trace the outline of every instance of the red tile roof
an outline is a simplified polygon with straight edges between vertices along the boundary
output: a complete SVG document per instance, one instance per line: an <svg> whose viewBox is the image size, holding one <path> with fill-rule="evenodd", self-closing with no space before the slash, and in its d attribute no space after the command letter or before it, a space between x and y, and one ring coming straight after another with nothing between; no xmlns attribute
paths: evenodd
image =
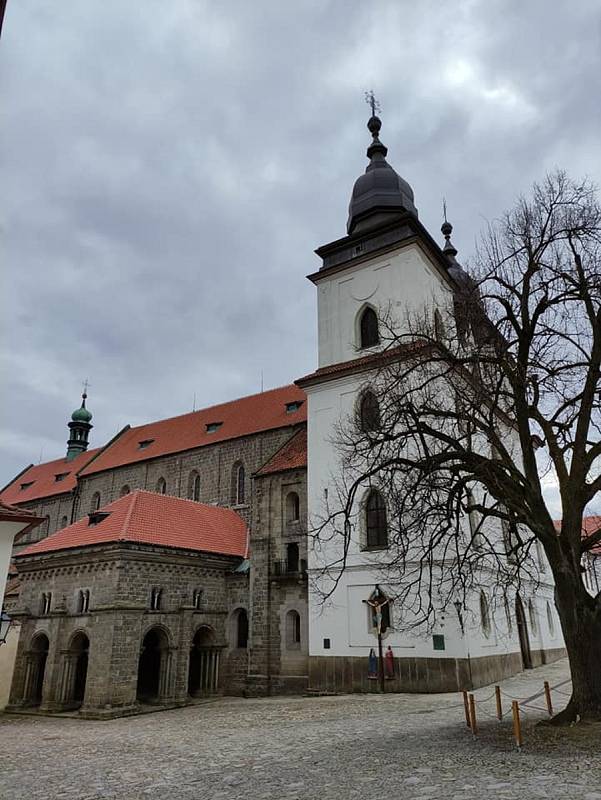
<svg viewBox="0 0 601 800"><path fill-rule="evenodd" d="M582 537L583 539L593 534L601 529L601 516L597 515L592 515L583 518L582 531ZM596 555L601 555L601 542L592 548L590 552ZM561 520L554 520L554 525L557 531L561 531Z"/></svg>
<svg viewBox="0 0 601 800"><path fill-rule="evenodd" d="M101 450L97 448L80 454L70 461L64 458L36 465L32 465L14 479L0 494L0 501L12 504L18 504L41 498L48 497L69 492L76 487L76 473L84 467ZM62 479L56 480L57 475L63 475Z"/></svg>
<svg viewBox="0 0 601 800"><path fill-rule="evenodd" d="M105 513L109 515L92 525L88 516L23 550L15 558L55 551L123 541L235 556L246 557L247 549L247 527L241 517L232 510L174 497L138 490L107 505L95 513Z"/></svg>
<svg viewBox="0 0 601 800"><path fill-rule="evenodd" d="M306 421L306 394L295 385L289 385L175 417L132 428L125 432L83 471L81 475L88 475L120 466L192 449L260 432L298 424ZM301 403L300 408L287 412L286 403ZM212 432L207 431L207 426L220 423Z"/></svg>
<svg viewBox="0 0 601 800"><path fill-rule="evenodd" d="M296 380L298 386L311 385L334 379L359 371L370 370L398 359L407 357L414 353L425 350L431 346L422 342L413 343L400 345L353 359L348 361L340 362L319 368L314 372Z"/></svg>
<svg viewBox="0 0 601 800"><path fill-rule="evenodd" d="M44 518L36 515L24 509L0 501L0 522L4 522L23 523L15 537L15 543L18 537L30 531L44 521Z"/></svg>
<svg viewBox="0 0 601 800"><path fill-rule="evenodd" d="M259 475L265 475L292 469L302 468L307 466L307 432L306 427L294 434L257 473Z"/></svg>

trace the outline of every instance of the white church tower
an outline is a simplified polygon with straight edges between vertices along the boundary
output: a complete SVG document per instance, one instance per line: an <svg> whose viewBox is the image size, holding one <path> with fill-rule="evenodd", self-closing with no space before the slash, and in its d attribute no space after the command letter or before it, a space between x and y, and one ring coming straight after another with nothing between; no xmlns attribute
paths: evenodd
<svg viewBox="0 0 601 800"><path fill-rule="evenodd" d="M391 316L400 326L412 310L452 306L453 295L466 275L455 260L456 252L450 242L451 225L444 223L446 245L442 250L419 220L412 187L386 162L387 149L379 138L382 121L373 112L367 126L373 139L367 150L368 166L352 188L346 236L316 250L323 263L319 271L309 276L318 291L318 370L298 381L308 396L308 508L310 524L316 526L339 499L335 496L340 469L340 455L335 442L338 424L361 414L361 407L384 346L383 319ZM378 638L373 606L386 591L377 562L390 557L385 520L385 500L375 488L369 488L360 500L362 510L352 532L349 552L343 553L342 537L322 537L317 547L309 548L310 585L324 566L345 557L345 569L329 601L323 605L319 592L309 588L309 687L317 690L364 691L379 687L377 677L374 681L374 660L380 644L383 662L394 673L386 687L396 691L451 691L489 682L523 668L516 629L505 639L478 631L474 635L462 630L462 621L455 608L440 617L438 628L418 636L395 630L393 620L384 635ZM546 643L531 630L530 647L542 653Z"/></svg>

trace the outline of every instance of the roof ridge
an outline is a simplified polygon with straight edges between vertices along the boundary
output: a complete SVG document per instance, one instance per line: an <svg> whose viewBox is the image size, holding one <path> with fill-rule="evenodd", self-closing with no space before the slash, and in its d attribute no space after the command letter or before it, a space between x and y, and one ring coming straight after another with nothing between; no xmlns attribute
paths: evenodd
<svg viewBox="0 0 601 800"><path fill-rule="evenodd" d="M130 430L135 430L160 423L182 418L183 417L195 415L210 411L216 408L234 404L242 401L290 388L298 388L295 382L275 387L236 398L219 402L203 408L192 411L186 412L168 417L143 423L134 426L130 426Z"/></svg>
<svg viewBox="0 0 601 800"><path fill-rule="evenodd" d="M138 491L131 493L131 499L130 503L129 508L126 514L122 529L122 535L118 537L120 540L124 540L124 536L127 536L129 526L134 509L136 505L140 489Z"/></svg>

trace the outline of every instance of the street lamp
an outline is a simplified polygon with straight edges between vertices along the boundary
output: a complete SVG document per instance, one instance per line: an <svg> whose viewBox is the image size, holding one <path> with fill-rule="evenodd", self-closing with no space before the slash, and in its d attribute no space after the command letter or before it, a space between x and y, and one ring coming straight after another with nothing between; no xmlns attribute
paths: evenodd
<svg viewBox="0 0 601 800"><path fill-rule="evenodd" d="M0 615L0 645L5 644L12 623L12 619L4 610Z"/></svg>

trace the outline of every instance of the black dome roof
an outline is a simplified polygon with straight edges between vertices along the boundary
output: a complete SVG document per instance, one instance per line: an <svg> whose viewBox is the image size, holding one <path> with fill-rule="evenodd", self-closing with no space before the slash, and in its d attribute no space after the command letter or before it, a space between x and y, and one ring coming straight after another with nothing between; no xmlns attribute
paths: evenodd
<svg viewBox="0 0 601 800"><path fill-rule="evenodd" d="M387 149L379 140L378 136L381 126L381 119L372 115L367 126L372 134L373 141L367 151L367 156L370 160L364 175L360 176L354 185L350 203L347 230L349 234L366 230L387 222L406 211L417 217L418 213L414 203L414 194L411 186L386 161Z"/></svg>

